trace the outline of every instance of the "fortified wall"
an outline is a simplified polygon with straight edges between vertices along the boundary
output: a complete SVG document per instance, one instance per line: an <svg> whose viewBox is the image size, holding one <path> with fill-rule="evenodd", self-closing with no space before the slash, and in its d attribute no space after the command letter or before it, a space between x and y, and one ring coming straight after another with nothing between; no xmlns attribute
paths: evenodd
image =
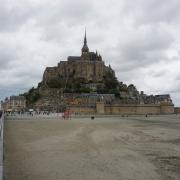
<svg viewBox="0 0 180 180"><path fill-rule="evenodd" d="M97 101L96 106L92 107L74 106L69 106L69 109L71 113L75 113L73 112L84 114L90 114L95 113L100 114L117 115L119 114L124 115L122 114L136 115L155 114L173 114L174 112L174 105L172 104L164 104L166 103L158 104L142 104L144 105L136 104L119 104L109 105L105 104L102 102L98 102Z"/></svg>

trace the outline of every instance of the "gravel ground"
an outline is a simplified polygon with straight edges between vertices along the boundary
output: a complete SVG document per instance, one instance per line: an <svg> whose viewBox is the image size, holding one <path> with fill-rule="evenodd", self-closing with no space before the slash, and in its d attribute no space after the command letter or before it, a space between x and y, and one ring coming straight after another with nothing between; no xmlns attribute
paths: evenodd
<svg viewBox="0 0 180 180"><path fill-rule="evenodd" d="M5 121L5 176L7 180L172 180L180 180L180 115L169 115L167 116L162 116L140 117L136 116L126 117L112 117L102 118L98 117L93 120L89 118L73 118L70 120L63 120L54 118L34 119L25 119L21 118L21 120L15 119Z"/></svg>

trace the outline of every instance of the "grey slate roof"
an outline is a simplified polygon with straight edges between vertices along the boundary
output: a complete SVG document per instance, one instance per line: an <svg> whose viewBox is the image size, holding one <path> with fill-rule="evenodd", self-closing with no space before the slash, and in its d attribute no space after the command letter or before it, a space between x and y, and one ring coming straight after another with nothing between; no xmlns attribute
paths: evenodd
<svg viewBox="0 0 180 180"><path fill-rule="evenodd" d="M68 61L73 61L80 60L80 56L69 56L68 59Z"/></svg>

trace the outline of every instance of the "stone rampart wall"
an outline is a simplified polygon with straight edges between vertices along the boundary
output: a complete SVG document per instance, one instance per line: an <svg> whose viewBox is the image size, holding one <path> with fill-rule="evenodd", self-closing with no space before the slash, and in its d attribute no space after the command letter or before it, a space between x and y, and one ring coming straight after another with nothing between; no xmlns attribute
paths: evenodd
<svg viewBox="0 0 180 180"><path fill-rule="evenodd" d="M158 105L108 105L107 107L107 105L103 108L105 108L105 113L108 114L160 114L160 106Z"/></svg>
<svg viewBox="0 0 180 180"><path fill-rule="evenodd" d="M169 104L163 105L157 104L159 105L153 104L146 104L142 105L137 104L133 105L105 105L105 113L108 114L173 114L174 112L174 105Z"/></svg>
<svg viewBox="0 0 180 180"><path fill-rule="evenodd" d="M72 106L67 109L69 109L71 113L86 114L92 114L96 113L96 107L91 107L77 106Z"/></svg>
<svg viewBox="0 0 180 180"><path fill-rule="evenodd" d="M164 105L156 104L142 104L144 105L136 104L129 104L123 105L119 104L111 105L105 105L104 103L100 102L99 101L96 105L96 107L89 107L77 106L73 106L69 107L70 111L75 113L92 114L90 113L105 114L113 114L111 115L120 114L132 114L136 115L149 114L173 114L174 112L174 105L168 104Z"/></svg>

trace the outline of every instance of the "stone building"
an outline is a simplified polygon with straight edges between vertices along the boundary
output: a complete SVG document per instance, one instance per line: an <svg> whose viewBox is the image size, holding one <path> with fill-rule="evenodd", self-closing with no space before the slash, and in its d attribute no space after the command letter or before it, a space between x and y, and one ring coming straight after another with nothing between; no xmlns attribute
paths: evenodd
<svg viewBox="0 0 180 180"><path fill-rule="evenodd" d="M139 96L140 102L142 104L157 104L166 103L173 104L172 100L169 94L155 95L148 95L144 94L144 92L142 91Z"/></svg>
<svg viewBox="0 0 180 180"><path fill-rule="evenodd" d="M42 80L43 85L45 85L54 78L58 77L64 80L65 81L69 78L73 77L74 79L78 78L82 78L86 80L88 82L98 82L102 81L106 71L111 70L113 70L112 69L105 65L100 54L99 55L97 51L95 52L90 52L88 47L87 42L86 32L85 31L84 42L83 47L82 47L80 56L69 56L66 61L60 61L56 67L47 67L44 73L43 78L43 82Z"/></svg>
<svg viewBox="0 0 180 180"><path fill-rule="evenodd" d="M4 102L2 102L3 110L6 111L21 111L25 109L26 107L26 100L24 96L10 96L10 98L6 98Z"/></svg>

